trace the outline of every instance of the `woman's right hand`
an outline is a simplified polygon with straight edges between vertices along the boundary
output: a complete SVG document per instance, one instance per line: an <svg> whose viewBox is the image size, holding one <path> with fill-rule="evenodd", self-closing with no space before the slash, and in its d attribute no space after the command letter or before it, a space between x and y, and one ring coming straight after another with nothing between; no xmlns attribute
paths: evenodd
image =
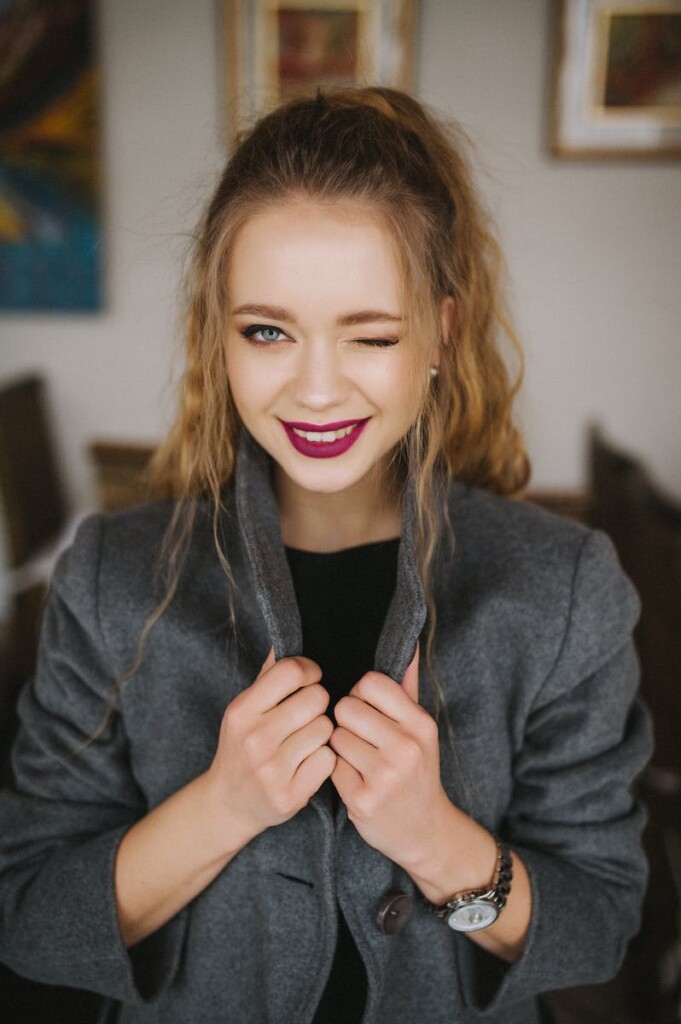
<svg viewBox="0 0 681 1024"><path fill-rule="evenodd" d="M324 714L330 699L328 692L320 685L321 669L317 663L303 656L288 657L276 662L272 647L254 683L236 696L228 706L222 720L217 751L207 774L218 810L230 823L230 833L237 824L248 841L269 827L285 822L296 814L334 771L337 756L327 744L334 729L332 720Z"/></svg>

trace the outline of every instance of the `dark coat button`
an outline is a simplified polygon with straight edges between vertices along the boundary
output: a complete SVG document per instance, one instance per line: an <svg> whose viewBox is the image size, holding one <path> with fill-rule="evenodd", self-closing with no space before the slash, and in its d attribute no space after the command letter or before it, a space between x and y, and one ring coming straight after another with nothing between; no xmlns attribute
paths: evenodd
<svg viewBox="0 0 681 1024"><path fill-rule="evenodd" d="M413 901L411 897L400 891L395 891L385 894L379 904L376 920L377 926L380 932L387 935L394 935L399 933L406 925L411 915L413 907Z"/></svg>

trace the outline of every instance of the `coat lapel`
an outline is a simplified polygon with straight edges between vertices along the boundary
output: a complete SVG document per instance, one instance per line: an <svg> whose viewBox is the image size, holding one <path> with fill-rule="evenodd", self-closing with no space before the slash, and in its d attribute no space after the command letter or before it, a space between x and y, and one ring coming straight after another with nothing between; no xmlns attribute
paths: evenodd
<svg viewBox="0 0 681 1024"><path fill-rule="evenodd" d="M390 860L366 844L348 821L345 805L341 801L334 822L331 798L332 783L328 780L292 822L261 834L253 843L260 865L271 873L282 872L321 885L327 914L334 918L334 885L346 913L355 917L357 905L363 908L353 927L363 958L380 962L386 954L384 937L378 934L373 917L380 897L395 884L397 868ZM237 516L255 584L256 597L277 659L304 653L300 614L282 540L272 474L272 458L243 426L235 476ZM427 605L415 558L416 503L414 483L410 476L404 493L395 590L378 640L373 667L400 683L412 658L417 640L425 624ZM324 825L321 836L314 826L315 810ZM337 878L334 884L330 865L335 862ZM285 934L279 937L285 945Z"/></svg>
<svg viewBox="0 0 681 1024"><path fill-rule="evenodd" d="M243 426L236 467L236 498L239 523L254 578L256 595L277 660L303 653L302 625L292 580L282 540L272 476L272 458ZM416 503L414 481L409 477L403 501L401 535L398 556L396 588L377 645L373 668L400 682L411 660L416 643L426 619L426 602L415 559Z"/></svg>

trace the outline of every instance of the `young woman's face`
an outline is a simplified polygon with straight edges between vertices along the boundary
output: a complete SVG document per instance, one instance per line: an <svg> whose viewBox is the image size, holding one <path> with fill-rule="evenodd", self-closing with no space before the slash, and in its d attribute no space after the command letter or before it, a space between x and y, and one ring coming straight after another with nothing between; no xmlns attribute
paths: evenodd
<svg viewBox="0 0 681 1024"><path fill-rule="evenodd" d="M384 460L416 419L429 378L429 365L439 362L436 346L425 355L410 335L400 299L400 281L386 228L362 206L347 204L322 204L301 200L267 208L247 221L236 237L228 277L229 307L226 338L226 355L229 380L236 407L246 427L297 487L314 492L337 493L361 482L378 460Z"/></svg>

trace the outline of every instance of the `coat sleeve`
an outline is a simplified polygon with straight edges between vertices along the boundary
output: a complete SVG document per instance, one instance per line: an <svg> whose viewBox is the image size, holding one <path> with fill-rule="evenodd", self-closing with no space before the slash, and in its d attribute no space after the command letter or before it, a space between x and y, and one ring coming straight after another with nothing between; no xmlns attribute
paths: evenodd
<svg viewBox="0 0 681 1024"><path fill-rule="evenodd" d="M469 1006L492 1012L516 1000L561 987L597 983L611 978L621 965L628 942L637 930L648 871L640 840L646 816L633 791L633 782L651 755L652 743L649 717L638 696L639 665L631 636L639 614L638 595L621 569L611 541L600 531L590 531L582 546L574 575L570 611L561 650L527 717L524 740L514 768L514 793L500 832L525 863L530 877L533 904L530 928L521 958L508 968L469 941L463 951L461 978L464 1000Z"/></svg>
<svg viewBox="0 0 681 1024"><path fill-rule="evenodd" d="M83 988L132 1004L151 1001L170 984L177 969L186 921L184 911L131 950L125 948L119 931L114 888L114 865L118 846L127 830L148 811L130 768L124 724L117 708L96 740L78 750L101 724L120 667L114 667L98 622L99 557L104 518L95 515L82 524L73 547L62 556L54 575L43 621L36 674L21 692L18 707L20 726L12 753L14 784L0 792L0 958L17 972L40 982Z"/></svg>

